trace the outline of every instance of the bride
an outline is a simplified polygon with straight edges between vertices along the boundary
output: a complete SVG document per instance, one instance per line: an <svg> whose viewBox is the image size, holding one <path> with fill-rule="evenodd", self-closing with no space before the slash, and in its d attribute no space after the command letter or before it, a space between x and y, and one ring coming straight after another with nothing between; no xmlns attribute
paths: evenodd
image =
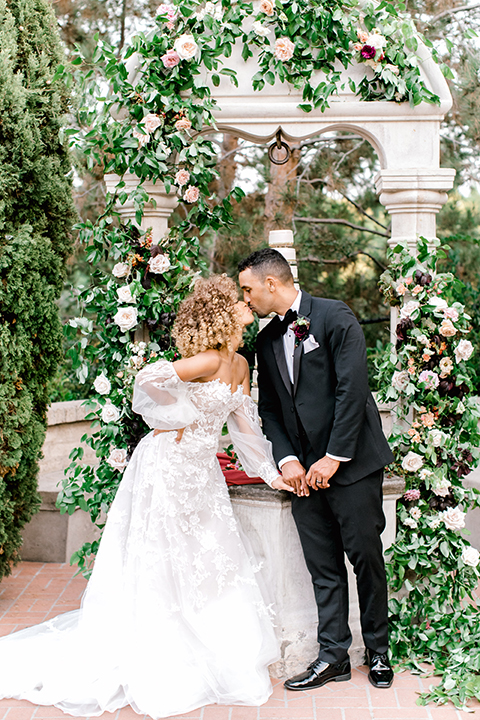
<svg viewBox="0 0 480 720"><path fill-rule="evenodd" d="M53 705L74 716L95 716L129 705L137 712L157 718L186 713L209 703L251 705L263 704L272 692L267 666L278 659L278 647L269 614L238 531L216 453L225 420L244 470L251 476L260 476L273 488L289 490L274 466L269 443L261 433L255 404L250 398L248 364L235 350L240 346L243 328L254 320L246 303L238 302L235 283L223 275L197 281L193 294L181 304L173 333L183 358L172 363L160 360L143 368L137 375L132 408L143 417L152 430L139 444L128 465L108 517L95 566L80 609L0 639L0 697L12 697L43 705Z"/></svg>

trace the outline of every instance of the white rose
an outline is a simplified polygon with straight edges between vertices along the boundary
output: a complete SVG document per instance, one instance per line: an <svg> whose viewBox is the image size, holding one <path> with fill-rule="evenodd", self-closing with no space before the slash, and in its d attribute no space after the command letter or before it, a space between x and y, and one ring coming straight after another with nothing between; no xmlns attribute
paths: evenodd
<svg viewBox="0 0 480 720"><path fill-rule="evenodd" d="M468 565L475 568L478 564L480 559L480 554L478 550L470 545L463 548L462 554L461 558L465 565Z"/></svg>
<svg viewBox="0 0 480 720"><path fill-rule="evenodd" d="M411 316L419 307L419 302L415 301L410 301L404 305L401 309L400 314L400 319L405 319Z"/></svg>
<svg viewBox="0 0 480 720"><path fill-rule="evenodd" d="M138 321L138 313L136 308L130 307L123 307L118 310L113 319L123 332L130 330L136 326Z"/></svg>
<svg viewBox="0 0 480 720"><path fill-rule="evenodd" d="M441 518L447 528L451 530L457 530L462 529L465 525L465 519L466 513L462 512L458 507L453 508L451 507L441 513L440 514Z"/></svg>
<svg viewBox="0 0 480 720"><path fill-rule="evenodd" d="M365 44L373 47L378 50L386 46L387 42L386 38L377 31L372 32L374 33L369 34Z"/></svg>
<svg viewBox="0 0 480 720"><path fill-rule="evenodd" d="M441 310L448 307L448 303L442 298L438 296L434 296L428 299L428 304L431 305L435 306L437 309Z"/></svg>
<svg viewBox="0 0 480 720"><path fill-rule="evenodd" d="M111 390L111 383L103 372L94 380L94 387L97 393L104 395L108 395Z"/></svg>
<svg viewBox="0 0 480 720"><path fill-rule="evenodd" d="M392 384L394 388L401 391L405 390L406 387L409 381L409 376L406 370L400 371L395 371L392 378Z"/></svg>
<svg viewBox="0 0 480 720"><path fill-rule="evenodd" d="M261 21L255 21L252 26L252 28L256 35L260 36L261 37L265 37L271 33L271 29L268 29L270 28L264 26Z"/></svg>
<svg viewBox="0 0 480 720"><path fill-rule="evenodd" d="M415 472L419 470L423 465L423 458L415 452L410 451L403 459L402 464L403 469L409 472Z"/></svg>
<svg viewBox="0 0 480 720"><path fill-rule="evenodd" d="M157 274L161 274L165 272L170 268L171 264L169 259L167 255L159 254L149 260L149 266L151 272Z"/></svg>
<svg viewBox="0 0 480 720"><path fill-rule="evenodd" d="M114 448L107 459L108 464L115 469L122 471L124 470L127 464L126 457L126 449Z"/></svg>
<svg viewBox="0 0 480 720"><path fill-rule="evenodd" d="M441 480L437 480L431 488L434 494L438 496L443 497L447 496L449 493L450 481L446 478L442 478Z"/></svg>
<svg viewBox="0 0 480 720"><path fill-rule="evenodd" d="M120 417L120 410L116 406L112 404L110 400L108 400L102 409L101 416L103 422L107 424L113 422L117 422Z"/></svg>
<svg viewBox="0 0 480 720"><path fill-rule="evenodd" d="M403 520L403 524L413 529L417 528L418 525L416 520L413 518L411 517L407 517Z"/></svg>
<svg viewBox="0 0 480 720"><path fill-rule="evenodd" d="M197 52L198 46L194 39L192 35L188 34L183 34L175 41L174 45L174 49L182 60L189 60L193 58Z"/></svg>
<svg viewBox="0 0 480 720"><path fill-rule="evenodd" d="M112 270L112 274L116 277L118 278L122 278L128 275L130 271L130 266L126 263L121 262L116 264L115 264Z"/></svg>
<svg viewBox="0 0 480 720"><path fill-rule="evenodd" d="M120 302L125 303L135 303L136 301L135 297L131 294L130 286L126 285L118 288L117 291L117 295Z"/></svg>
<svg viewBox="0 0 480 720"><path fill-rule="evenodd" d="M436 429L431 429L428 434L428 440L430 444L434 447L440 447L448 437L443 431Z"/></svg>
<svg viewBox="0 0 480 720"><path fill-rule="evenodd" d="M454 350L456 362L458 363L463 360L468 360L474 351L474 347L470 341L466 340L460 340L460 341Z"/></svg>

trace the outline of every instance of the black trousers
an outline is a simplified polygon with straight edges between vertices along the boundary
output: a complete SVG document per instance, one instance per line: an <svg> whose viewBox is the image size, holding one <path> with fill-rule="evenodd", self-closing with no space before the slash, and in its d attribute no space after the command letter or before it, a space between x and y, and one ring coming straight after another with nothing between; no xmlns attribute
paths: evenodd
<svg viewBox="0 0 480 720"><path fill-rule="evenodd" d="M318 641L320 645L319 659L331 663L338 663L347 658L352 636L348 624L349 602L347 572L343 558L346 553L356 575L362 633L365 646L382 654L388 650L388 628L387 589L382 547L380 536L385 526L385 520L382 504L383 468L348 486L337 485L333 476L327 489L311 490L309 497L292 496L292 511L299 534L307 566L311 575L318 609ZM316 459L311 449L302 442L304 449L304 466L307 470Z"/></svg>

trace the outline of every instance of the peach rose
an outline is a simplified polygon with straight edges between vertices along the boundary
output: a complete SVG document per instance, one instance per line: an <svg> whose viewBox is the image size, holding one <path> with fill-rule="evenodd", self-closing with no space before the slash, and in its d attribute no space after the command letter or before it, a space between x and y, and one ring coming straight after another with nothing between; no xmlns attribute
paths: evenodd
<svg viewBox="0 0 480 720"><path fill-rule="evenodd" d="M187 189L184 194L184 200L188 203L193 203L197 201L199 197L199 190L197 187L190 185Z"/></svg>
<svg viewBox="0 0 480 720"><path fill-rule="evenodd" d="M455 335L457 331L453 324L451 320L445 319L442 323L439 329L439 333L445 337L451 337Z"/></svg>
<svg viewBox="0 0 480 720"><path fill-rule="evenodd" d="M135 128L134 128L132 132L133 136L138 140L138 147L140 148L142 147L149 142L151 136L147 133L139 131Z"/></svg>
<svg viewBox="0 0 480 720"><path fill-rule="evenodd" d="M153 113L149 113L143 118L142 123L146 131L150 134L154 132L157 128L163 124L163 119L158 115Z"/></svg>
<svg viewBox="0 0 480 720"><path fill-rule="evenodd" d="M190 172L184 169L181 169L176 173L175 178L175 182L178 186L182 187L183 186L188 182L190 178Z"/></svg>
<svg viewBox="0 0 480 720"><path fill-rule="evenodd" d="M268 16L272 16L274 13L274 6L271 0L261 0L260 7L260 11L264 13Z"/></svg>
<svg viewBox="0 0 480 720"><path fill-rule="evenodd" d="M187 118L182 118L178 120L177 120L175 124L175 128L180 131L186 131L190 129L192 125L191 121Z"/></svg>
<svg viewBox="0 0 480 720"><path fill-rule="evenodd" d="M282 37L277 39L275 43L274 50L275 57L283 62L287 62L293 57L295 46L293 42L289 39L285 37Z"/></svg>
<svg viewBox="0 0 480 720"><path fill-rule="evenodd" d="M192 35L188 34L183 34L175 41L174 45L174 49L178 54L181 60L190 60L194 57L198 50L198 46L194 39Z"/></svg>

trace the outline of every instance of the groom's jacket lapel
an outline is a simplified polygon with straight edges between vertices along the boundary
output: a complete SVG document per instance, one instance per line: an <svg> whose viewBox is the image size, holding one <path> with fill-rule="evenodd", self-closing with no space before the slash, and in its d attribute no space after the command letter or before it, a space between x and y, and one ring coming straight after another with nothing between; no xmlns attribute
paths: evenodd
<svg viewBox="0 0 480 720"><path fill-rule="evenodd" d="M292 387L286 361L283 339L282 335L276 336L275 326L279 321L277 315L271 322L272 327L271 329L274 336L272 339L272 347L278 369L283 382L289 394L292 395ZM300 373L301 359L303 352L303 341L294 350L294 379L293 394L295 394ZM312 299L310 295L302 290L302 297L298 315L305 317L310 317L312 306Z"/></svg>
<svg viewBox="0 0 480 720"><path fill-rule="evenodd" d="M282 335L272 338L272 347L279 372L287 390L291 394L292 390L286 361ZM276 325L279 321L278 316L277 316L270 322Z"/></svg>
<svg viewBox="0 0 480 720"><path fill-rule="evenodd" d="M295 348L294 355L294 381L293 394L295 395L298 385L301 364L301 360L303 353L303 341ZM299 311L299 316L306 317L310 317L312 305L312 297L304 291L302 291L302 296Z"/></svg>

